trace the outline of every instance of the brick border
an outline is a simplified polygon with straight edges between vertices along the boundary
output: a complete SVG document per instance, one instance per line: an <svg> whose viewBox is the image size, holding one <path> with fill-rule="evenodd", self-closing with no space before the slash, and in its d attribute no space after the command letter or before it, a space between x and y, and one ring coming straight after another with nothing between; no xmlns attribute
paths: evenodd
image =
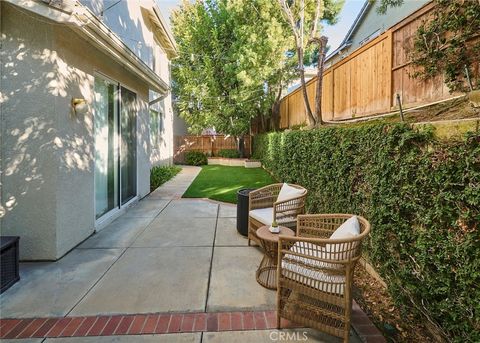
<svg viewBox="0 0 480 343"><path fill-rule="evenodd" d="M351 321L351 325L352 327L363 342L370 343L383 343L387 342L386 340L378 328L374 325L370 319L366 314L360 307L354 299L352 304Z"/></svg>
<svg viewBox="0 0 480 343"><path fill-rule="evenodd" d="M44 318L0 319L0 339L75 337L154 334L162 334L196 332L240 331L249 330L263 330L276 328L276 311L237 311L233 312L215 312L165 313L89 316ZM356 303L354 302L352 310L352 325L357 333L364 342L386 342L382 335ZM282 328L292 328L299 327L282 318Z"/></svg>

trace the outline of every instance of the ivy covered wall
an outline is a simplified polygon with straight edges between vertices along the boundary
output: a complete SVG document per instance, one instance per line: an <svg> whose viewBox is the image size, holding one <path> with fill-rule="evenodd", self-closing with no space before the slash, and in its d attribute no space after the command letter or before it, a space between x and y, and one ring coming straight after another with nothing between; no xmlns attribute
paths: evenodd
<svg viewBox="0 0 480 343"><path fill-rule="evenodd" d="M360 214L372 223L372 232L365 245L364 255L387 282L389 291L397 306L409 313L417 314L419 319L434 322L445 336L454 341L463 342L480 342L480 133L470 133L460 141L438 142L432 128L414 129L402 124L368 124L355 127L327 127L314 130L264 134L254 137L254 156L260 159L265 167L281 180L305 186L309 191L307 209L309 213L331 213L338 212Z"/></svg>

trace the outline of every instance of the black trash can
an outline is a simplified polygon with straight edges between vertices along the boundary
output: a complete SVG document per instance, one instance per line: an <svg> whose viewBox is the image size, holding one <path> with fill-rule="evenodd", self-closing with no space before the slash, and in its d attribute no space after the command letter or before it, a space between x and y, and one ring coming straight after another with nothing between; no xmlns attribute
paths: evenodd
<svg viewBox="0 0 480 343"><path fill-rule="evenodd" d="M249 193L255 189L242 189L237 192L237 231L244 236L248 236L248 227L249 197Z"/></svg>

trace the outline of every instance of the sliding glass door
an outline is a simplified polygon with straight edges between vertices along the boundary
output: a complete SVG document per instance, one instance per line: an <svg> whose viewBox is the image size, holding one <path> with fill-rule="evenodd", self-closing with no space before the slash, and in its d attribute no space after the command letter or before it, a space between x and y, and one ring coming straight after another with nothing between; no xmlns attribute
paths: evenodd
<svg viewBox="0 0 480 343"><path fill-rule="evenodd" d="M118 180L118 113L117 86L109 81L99 78L95 78L95 162L95 211L97 219L118 206L118 202L119 196L118 191L119 187Z"/></svg>
<svg viewBox="0 0 480 343"><path fill-rule="evenodd" d="M136 182L136 167L137 163L136 156L136 94L121 86L121 159L120 163L121 169L121 190L122 205L124 204L136 196L137 191Z"/></svg>
<svg viewBox="0 0 480 343"><path fill-rule="evenodd" d="M95 131L95 215L97 220L106 214L117 210L137 195L136 148L136 120L137 116L136 103L136 94L103 77L95 77L94 127Z"/></svg>

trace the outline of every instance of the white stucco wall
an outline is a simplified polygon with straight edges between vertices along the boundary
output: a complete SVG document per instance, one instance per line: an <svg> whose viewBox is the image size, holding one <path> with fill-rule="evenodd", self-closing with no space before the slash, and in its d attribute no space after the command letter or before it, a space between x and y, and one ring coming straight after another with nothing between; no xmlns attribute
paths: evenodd
<svg viewBox="0 0 480 343"><path fill-rule="evenodd" d="M149 21L146 14L145 9L151 7L153 2L149 0L122 1L102 0L80 0L80 3L89 8L94 14L99 15L104 11L102 18L105 25L109 27L112 31L118 35L127 46L151 68L153 67L153 53L155 44L153 33L148 25Z"/></svg>
<svg viewBox="0 0 480 343"><path fill-rule="evenodd" d="M1 205L4 212L1 216L2 235L21 235L20 248L23 259L56 259L56 197L55 190L58 173L56 154L53 143L56 135L54 92L55 83L52 27L41 22L35 21L13 9L11 5L1 2L1 25L2 43L1 56L2 74L0 82L0 91L2 151L1 179L2 187Z"/></svg>
<svg viewBox="0 0 480 343"><path fill-rule="evenodd" d="M149 193L150 151L149 134L148 87L145 82L116 63L67 27L47 24L45 19L36 20L34 14L23 14L7 3L0 3L2 7L2 33L5 37L2 50L1 109L2 153L1 166L2 173L1 206L6 210L1 219L2 234L21 235L21 260L55 260L63 255L93 233L95 225L94 202L94 140L92 105L95 72L99 72L136 92L139 108L137 123L137 194L142 197ZM90 108L86 114L74 115L70 103L72 98L85 98Z"/></svg>
<svg viewBox="0 0 480 343"><path fill-rule="evenodd" d="M100 14L104 9L103 18L103 22L115 33L121 38L124 43L169 85L171 84L170 73L170 64L167 55L155 38L145 9L151 7L154 2L150 0L128 1L123 1L119 2L106 0L81 0L80 2L86 6L95 14ZM152 165L171 165L173 162L173 135L174 127L171 97L170 95L162 101L163 114L161 135L158 146L152 147L149 159Z"/></svg>

